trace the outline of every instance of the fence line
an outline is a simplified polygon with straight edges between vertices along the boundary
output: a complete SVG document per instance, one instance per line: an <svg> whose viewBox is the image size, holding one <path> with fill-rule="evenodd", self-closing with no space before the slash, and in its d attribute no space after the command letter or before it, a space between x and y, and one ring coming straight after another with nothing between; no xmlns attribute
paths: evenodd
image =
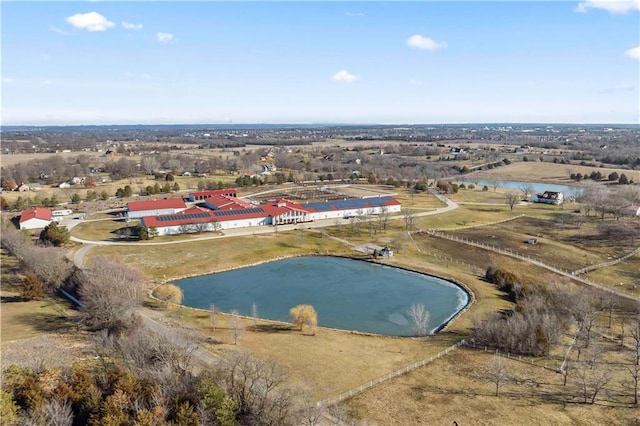
<svg viewBox="0 0 640 426"><path fill-rule="evenodd" d="M401 375L403 375L427 364L447 354L461 345L465 344L465 340L462 340L426 359L404 367L400 369L377 378L367 383L342 393L335 397L323 400L318 402L317 405L326 407L331 406L353 397L379 384L390 380Z"/></svg>
<svg viewBox="0 0 640 426"><path fill-rule="evenodd" d="M575 275L572 271L562 269L545 263L533 258L520 254L509 249L504 249L499 247L486 244L451 235L445 234L436 230L431 230L426 232L432 236L441 238L492 251L511 257L519 259L536 265L574 280L603 291L609 293L616 295L620 297L636 301L640 301L640 297L621 292L616 290Z"/></svg>
<svg viewBox="0 0 640 426"><path fill-rule="evenodd" d="M554 364L553 360L543 359L544 365L540 364L541 361L536 361L533 357L525 355L524 360L522 355L516 355L506 351L502 351L499 349L485 345L479 345L472 342L467 342L465 341L464 345L470 348L483 348L485 352L493 352L494 355L509 359L509 360L518 361L526 364L531 365L551 371L557 372L561 371L564 366L564 361L559 368L554 368L553 366L549 366L549 363Z"/></svg>
<svg viewBox="0 0 640 426"><path fill-rule="evenodd" d="M625 255L621 257L605 262L585 267L572 272L574 275L578 275L589 272L593 270L601 268L610 266L621 262L631 257L640 252L640 247L637 248Z"/></svg>

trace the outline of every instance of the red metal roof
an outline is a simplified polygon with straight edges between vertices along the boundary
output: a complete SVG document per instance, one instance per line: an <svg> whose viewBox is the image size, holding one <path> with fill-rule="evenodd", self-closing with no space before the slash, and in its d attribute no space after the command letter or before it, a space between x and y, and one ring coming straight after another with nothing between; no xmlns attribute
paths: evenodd
<svg viewBox="0 0 640 426"><path fill-rule="evenodd" d="M232 210L253 208L253 205L243 200L233 197L221 195L215 195L205 199L205 203L209 204L220 210Z"/></svg>
<svg viewBox="0 0 640 426"><path fill-rule="evenodd" d="M173 209L186 208L186 204L184 202L182 198L174 198L170 199L155 200L145 201L135 201L127 203L127 211L143 211L152 210Z"/></svg>
<svg viewBox="0 0 640 426"><path fill-rule="evenodd" d="M41 207L33 207L29 209L22 212L20 218L19 222L22 223L28 220L33 219L38 219L52 221L52 211L49 209Z"/></svg>

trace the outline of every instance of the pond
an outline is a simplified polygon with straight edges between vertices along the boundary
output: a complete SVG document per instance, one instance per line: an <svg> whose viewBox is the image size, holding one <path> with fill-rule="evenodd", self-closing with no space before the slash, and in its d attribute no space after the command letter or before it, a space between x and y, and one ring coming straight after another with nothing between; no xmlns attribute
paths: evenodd
<svg viewBox="0 0 640 426"><path fill-rule="evenodd" d="M480 188L486 185L491 190L495 182L500 187L518 191L522 191L522 187L525 185L529 186L531 194L540 193L546 191L563 192L566 197L575 197L579 195L584 188L576 186L551 184L536 182L512 181L473 179L459 179L451 181L467 183L472 183Z"/></svg>
<svg viewBox="0 0 640 426"><path fill-rule="evenodd" d="M310 256L290 258L226 272L179 280L176 284L184 290L183 305L206 309L212 304L225 313L235 309L242 315L251 316L253 303L257 305L258 317L278 321L289 321L289 309L299 304L311 304L318 313L318 322L320 326L393 336L411 336L412 331L407 312L413 303L422 303L430 313L429 329L432 333L438 330L469 303L469 295L456 284L435 277L373 263L351 259L326 256Z"/></svg>

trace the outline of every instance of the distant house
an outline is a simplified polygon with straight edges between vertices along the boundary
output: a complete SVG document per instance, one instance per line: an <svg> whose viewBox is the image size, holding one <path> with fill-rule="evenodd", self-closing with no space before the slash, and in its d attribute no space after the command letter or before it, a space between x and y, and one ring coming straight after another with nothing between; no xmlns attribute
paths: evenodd
<svg viewBox="0 0 640 426"><path fill-rule="evenodd" d="M23 192L30 191L31 189L31 188L28 184L24 184L24 183L22 184L16 188L16 191Z"/></svg>
<svg viewBox="0 0 640 426"><path fill-rule="evenodd" d="M640 206L636 205L631 205L629 206L624 208L620 210L620 214L622 215L636 217L640 217Z"/></svg>
<svg viewBox="0 0 640 426"><path fill-rule="evenodd" d="M546 191L543 193L534 194L530 199L531 202L540 203L553 204L558 205L562 204L564 200L564 196L562 192Z"/></svg>
<svg viewBox="0 0 640 426"><path fill-rule="evenodd" d="M136 201L127 203L127 214L128 218L139 218L147 216L152 216L174 214L184 211L187 207L182 198L174 198L170 199L145 201Z"/></svg>
<svg viewBox="0 0 640 426"><path fill-rule="evenodd" d="M24 211L23 211L20 217L19 221L20 229L38 229L43 228L49 225L52 221L52 212L50 209L39 207L33 207L29 209Z"/></svg>

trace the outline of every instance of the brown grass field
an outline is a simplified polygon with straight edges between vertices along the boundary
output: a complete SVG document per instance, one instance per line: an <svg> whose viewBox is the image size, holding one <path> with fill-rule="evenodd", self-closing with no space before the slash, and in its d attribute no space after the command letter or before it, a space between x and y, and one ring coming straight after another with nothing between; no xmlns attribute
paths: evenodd
<svg viewBox="0 0 640 426"><path fill-rule="evenodd" d="M492 252L417 232L408 237L401 218L391 222L388 231L370 235L364 225L359 233L348 226L253 235L162 246L154 246L131 242L131 246L103 246L92 249L87 259L89 264L97 255L109 255L141 268L149 278L151 285L184 277L214 272L300 254L325 254L362 256L337 239L347 240L353 244L393 244L397 256L379 261L389 265L403 267L453 280L464 286L473 296L474 302L441 333L424 339L369 336L342 331L318 328L315 334L301 333L285 324L259 321L257 330L252 329L252 320L245 319L246 331L235 346L226 325L226 316L220 313L215 332L211 326L208 312L185 308L167 312L148 310L150 314L171 326L194 334L203 345L215 353L227 350L249 350L259 356L274 359L286 369L293 385L310 386L318 399L333 396L432 355L469 334L473 318L491 312L510 309L511 305L495 287L481 279L487 266L496 265L515 272L525 280L571 286L571 281L538 267ZM624 313L615 310L612 328L606 327L603 313L597 328L597 337L614 377L607 392L602 394L594 405L580 403L578 384L574 377L562 387L562 376L552 371L559 365L571 339L572 330L568 330L563 343L545 357L506 361L513 381L501 387L499 397L481 372L493 357L482 349L460 348L424 367L373 388L349 400L344 406L355 421L364 424L397 425L430 424L506 424L632 424L639 421L638 409L630 405L624 366L627 354L616 343ZM566 269L575 269L626 253L635 247L631 240L604 236L599 233L596 221L588 221L578 227L558 218L562 214L575 215L571 209L561 210L556 206L518 205L511 212L501 192L462 190L451 199L465 204L445 215L424 216L416 220L416 229L448 229L447 233L517 251ZM640 280L640 256L636 255L625 262L587 274L592 280L613 286L622 281L630 287ZM2 340L29 337L46 331L35 327L30 331L20 320L20 312L8 310L2 303ZM127 224L111 220L79 224L73 231L74 235L90 239L114 238L112 231ZM411 195L399 189L397 197L407 207L416 212L442 207L442 203L427 194ZM46 311L45 302L18 302L22 312ZM535 246L523 242L532 235L540 240ZM5 264L11 264L3 257L3 297L5 293ZM153 241L169 241L185 237L162 237ZM533 179L523 171L515 180ZM516 217L509 222L492 225L488 223ZM518 163L540 166L547 163Z"/></svg>
<svg viewBox="0 0 640 426"><path fill-rule="evenodd" d="M69 331L74 327L70 319L74 314L69 303L63 299L44 296L39 300L23 301L19 294L19 287L21 278L15 258L6 254L3 249L1 256L2 270L0 289L0 336L3 343L15 340L35 337L50 332Z"/></svg>
<svg viewBox="0 0 640 426"><path fill-rule="evenodd" d="M619 174L624 173L627 177L635 182L640 182L640 171L620 169L594 167L575 165L560 164L545 162L529 161L531 162L514 162L507 166L498 167L490 170L483 170L469 174L464 178L470 178L521 181L527 181L563 184L575 184L569 177L571 173L589 174L593 171L599 171L606 176L615 171ZM581 183L587 185L592 181L588 180L585 180Z"/></svg>

